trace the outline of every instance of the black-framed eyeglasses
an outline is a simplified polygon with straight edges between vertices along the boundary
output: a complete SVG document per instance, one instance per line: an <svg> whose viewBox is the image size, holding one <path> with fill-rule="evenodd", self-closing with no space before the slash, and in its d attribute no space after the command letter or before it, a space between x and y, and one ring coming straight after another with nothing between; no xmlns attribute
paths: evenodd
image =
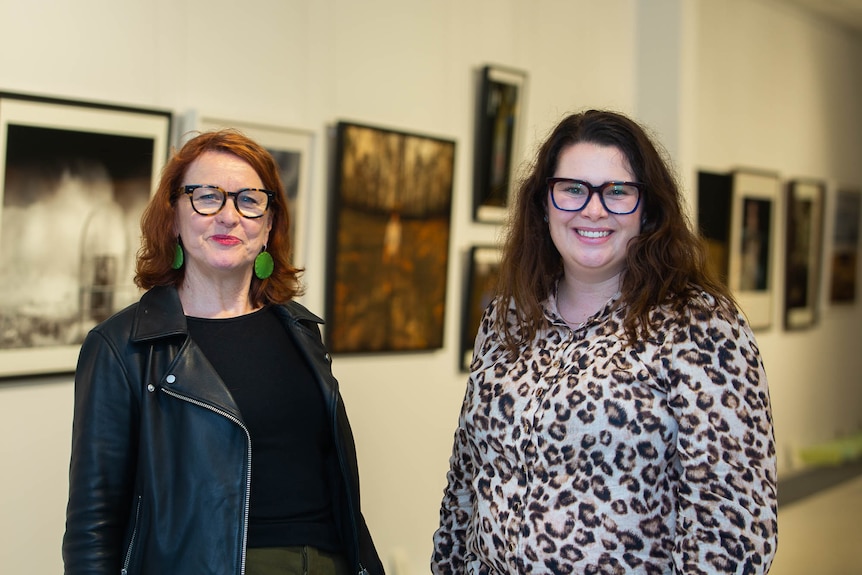
<svg viewBox="0 0 862 575"><path fill-rule="evenodd" d="M617 215L623 215L630 214L637 210L645 184L637 182L611 181L595 186L587 182L577 179L552 177L547 179L552 202L554 207L562 211L573 212L582 210L588 205L593 193L597 193L603 207L610 213Z"/></svg>
<svg viewBox="0 0 862 575"><path fill-rule="evenodd" d="M181 191L189 196L191 204L195 212L204 216L213 216L222 210L226 203L228 196L232 196L237 212L244 217L251 219L258 218L264 215L268 208L270 200L275 194L269 190L254 188L245 188L232 192L228 192L218 186L201 184L182 185Z"/></svg>

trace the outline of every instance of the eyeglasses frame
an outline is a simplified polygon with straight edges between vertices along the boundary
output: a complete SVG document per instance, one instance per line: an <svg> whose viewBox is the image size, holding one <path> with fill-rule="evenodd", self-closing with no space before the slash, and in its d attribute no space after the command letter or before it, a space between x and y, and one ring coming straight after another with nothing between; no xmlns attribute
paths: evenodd
<svg viewBox="0 0 862 575"><path fill-rule="evenodd" d="M595 186L585 181L573 178L557 177L547 177L548 190L552 201L555 208L561 211L568 212L578 212L584 210L589 204L594 193L598 195L601 204L607 212L616 215L628 215L634 213L639 207L646 185L640 182L616 181L607 181L602 184ZM564 181L574 182L585 186L589 191L588 195L583 207L573 210L561 208L557 205L553 189L555 184ZM635 187L638 191L638 197L634 207L631 211L625 212L618 212L611 209L606 205L604 197L601 192L608 187L614 185L626 185Z"/></svg>
<svg viewBox="0 0 862 575"><path fill-rule="evenodd" d="M228 192L219 186L208 184L187 184L180 187L180 191L188 196L192 207L196 214L206 217L215 216L226 206L228 196L233 198L235 208L238 214L247 219L257 219L264 216L268 210L271 201L275 194L271 191L260 188L242 188L233 192ZM194 191L201 188L218 190L223 193L223 201L219 209L211 214L203 214L195 207L192 195ZM253 191L262 192L267 195L267 203L262 213L257 216L246 216L240 209L238 205L238 197L242 192Z"/></svg>

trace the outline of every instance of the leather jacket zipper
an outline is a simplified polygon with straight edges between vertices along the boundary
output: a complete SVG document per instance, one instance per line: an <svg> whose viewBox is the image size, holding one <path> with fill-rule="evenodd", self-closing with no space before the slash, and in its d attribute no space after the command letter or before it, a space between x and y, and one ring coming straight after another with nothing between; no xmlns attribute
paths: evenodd
<svg viewBox="0 0 862 575"><path fill-rule="evenodd" d="M140 495L137 498L134 526L133 530L124 560L123 567L121 571L121 575L127 575L129 565L136 540L138 529L138 523L140 519L140 511L142 499Z"/></svg>
<svg viewBox="0 0 862 575"><path fill-rule="evenodd" d="M243 535L241 551L240 575L244 575L247 549L247 542L249 515L249 506L251 486L251 462L252 454L250 433L243 422L231 414L221 409L194 399L190 398L169 390L163 387L158 387L161 391L172 397L198 406L211 411L226 418L235 423L245 432L248 445L248 468L246 480L246 495L244 508Z"/></svg>

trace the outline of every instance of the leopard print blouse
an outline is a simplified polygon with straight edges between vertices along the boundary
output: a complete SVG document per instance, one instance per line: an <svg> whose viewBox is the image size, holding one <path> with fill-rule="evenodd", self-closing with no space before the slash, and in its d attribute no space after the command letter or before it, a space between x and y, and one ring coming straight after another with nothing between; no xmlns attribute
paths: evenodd
<svg viewBox="0 0 862 575"><path fill-rule="evenodd" d="M471 372L456 433L432 559L434 574L576 574L767 573L777 548L776 460L771 410L765 372L753 334L743 317L694 309L685 319L656 308L652 316L662 327L655 338L630 347L622 336L622 307L613 299L577 330L570 329L557 313L553 295L543 305L550 327L540 331L514 362L506 358L501 337L492 327L500 304L492 303L484 314L475 343ZM710 306L714 300L704 293L700 306Z"/></svg>

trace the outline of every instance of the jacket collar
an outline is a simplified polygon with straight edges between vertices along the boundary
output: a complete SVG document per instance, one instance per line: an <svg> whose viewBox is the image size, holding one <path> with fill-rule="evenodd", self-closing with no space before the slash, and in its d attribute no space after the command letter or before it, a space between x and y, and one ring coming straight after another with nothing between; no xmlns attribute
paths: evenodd
<svg viewBox="0 0 862 575"><path fill-rule="evenodd" d="M156 286L143 294L138 305L135 315L131 333L131 338L133 342L147 341L164 337L178 335L186 336L188 331L185 317L177 290L172 286Z"/></svg>
<svg viewBox="0 0 862 575"><path fill-rule="evenodd" d="M142 342L172 336L188 336L188 330L186 320L176 287L170 286L156 286L143 294L136 309L131 335L132 342ZM291 301L284 305L276 306L277 311L282 318L290 322L309 322L315 324L324 324L323 320L298 303Z"/></svg>

